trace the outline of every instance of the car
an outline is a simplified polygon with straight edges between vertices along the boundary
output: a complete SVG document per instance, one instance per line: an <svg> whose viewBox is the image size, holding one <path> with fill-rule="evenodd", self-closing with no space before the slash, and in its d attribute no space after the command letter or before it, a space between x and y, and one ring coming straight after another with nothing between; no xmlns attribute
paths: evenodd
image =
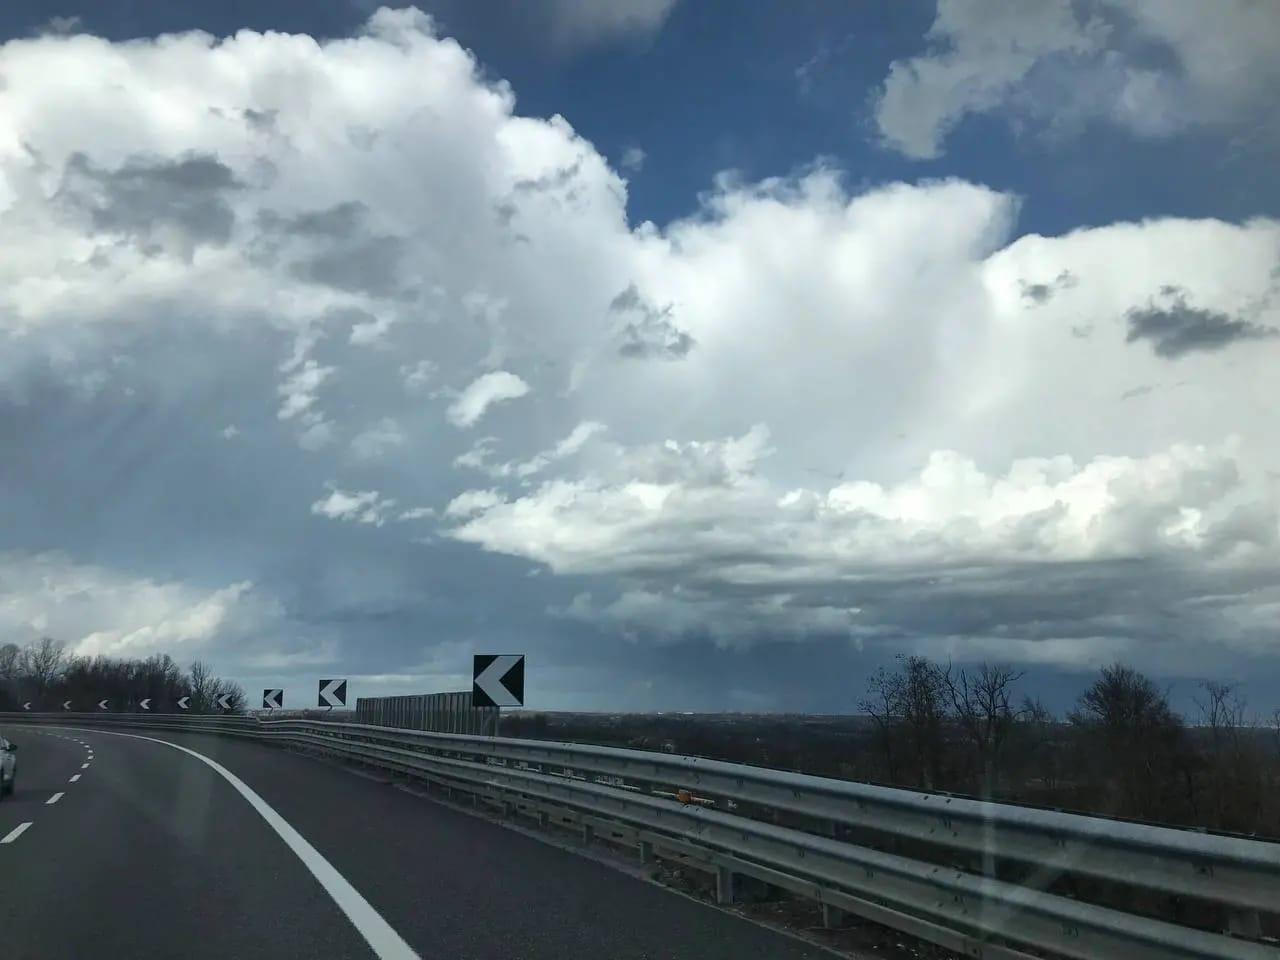
<svg viewBox="0 0 1280 960"><path fill-rule="evenodd" d="M0 735L0 797L12 794L15 788L16 772L16 756L17 746Z"/></svg>

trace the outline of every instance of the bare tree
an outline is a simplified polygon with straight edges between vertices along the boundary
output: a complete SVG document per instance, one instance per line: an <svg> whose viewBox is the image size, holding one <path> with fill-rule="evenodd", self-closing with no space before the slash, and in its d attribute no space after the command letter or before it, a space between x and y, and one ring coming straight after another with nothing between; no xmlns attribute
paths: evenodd
<svg viewBox="0 0 1280 960"><path fill-rule="evenodd" d="M1203 764L1206 774L1202 791L1206 798L1210 825L1220 829L1251 831L1256 828L1264 806L1268 778L1258 736L1246 715L1246 700L1236 683L1206 680L1200 683L1201 695L1193 698L1199 710L1203 737Z"/></svg>
<svg viewBox="0 0 1280 960"><path fill-rule="evenodd" d="M860 709L872 718L875 725L885 766L886 779L891 783L898 783L895 746L898 718L897 676L880 667L868 682L867 696L859 702Z"/></svg>
<svg viewBox="0 0 1280 960"><path fill-rule="evenodd" d="M235 714L243 713L246 705L246 697L242 688L234 682L214 677L210 693L212 700L216 702L220 697L228 696L228 702L227 712Z"/></svg>
<svg viewBox="0 0 1280 960"><path fill-rule="evenodd" d="M1194 793L1182 720L1171 710L1166 697L1149 678L1120 663L1104 668L1099 678L1082 693L1068 719L1081 735L1086 754L1081 763L1091 769L1110 794L1114 811L1127 816L1170 819L1169 806L1181 785L1187 801L1194 807Z"/></svg>
<svg viewBox="0 0 1280 960"><path fill-rule="evenodd" d="M34 687L38 695L43 696L62 674L65 666L64 650L61 644L49 637L45 637L28 647L23 651L21 670Z"/></svg>
<svg viewBox="0 0 1280 960"><path fill-rule="evenodd" d="M996 790L1002 756L1017 719L1017 711L1012 707L1013 686L1024 674L1003 665L983 664L974 671L960 670L954 673L949 667L939 673L953 708L957 725L973 745L981 771L981 796L991 798Z"/></svg>
<svg viewBox="0 0 1280 960"><path fill-rule="evenodd" d="M0 644L0 679L14 680L20 676L20 668L22 657L22 650L14 643Z"/></svg>
<svg viewBox="0 0 1280 960"><path fill-rule="evenodd" d="M868 697L861 702L861 708L871 715L881 735L891 782L900 782L897 776L901 754L895 748L900 744L911 763L914 783L923 789L934 789L940 780L947 714L947 694L942 669L924 657L899 655L900 668L896 673L880 668L869 682Z"/></svg>
<svg viewBox="0 0 1280 960"><path fill-rule="evenodd" d="M1211 737L1214 741L1231 737L1245 724L1245 701L1239 690L1238 684L1219 681L1205 680L1199 684L1203 695L1192 698L1200 711L1203 725L1209 730Z"/></svg>
<svg viewBox="0 0 1280 960"><path fill-rule="evenodd" d="M206 712L210 710L214 702L217 679L208 665L202 661L197 660L192 663L188 674L190 695L191 699L190 704L193 712Z"/></svg>
<svg viewBox="0 0 1280 960"><path fill-rule="evenodd" d="M1061 755L1058 721L1050 709L1038 698L1024 697L1019 712L1019 721L1015 729L1026 759L1027 768L1044 789L1051 792L1057 790L1061 774Z"/></svg>

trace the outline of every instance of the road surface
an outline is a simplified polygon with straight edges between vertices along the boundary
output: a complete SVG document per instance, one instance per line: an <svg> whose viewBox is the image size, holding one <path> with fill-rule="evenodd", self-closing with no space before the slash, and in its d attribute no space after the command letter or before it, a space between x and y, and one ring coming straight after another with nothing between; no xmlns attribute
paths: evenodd
<svg viewBox="0 0 1280 960"><path fill-rule="evenodd" d="M573 958L729 960L815 960L830 954L567 851L335 766L266 745L198 734L137 730L128 735L106 731L13 725L0 731L19 745L17 792L0 801L0 958L120 957L163 958L413 957L470 960L569 960Z"/></svg>

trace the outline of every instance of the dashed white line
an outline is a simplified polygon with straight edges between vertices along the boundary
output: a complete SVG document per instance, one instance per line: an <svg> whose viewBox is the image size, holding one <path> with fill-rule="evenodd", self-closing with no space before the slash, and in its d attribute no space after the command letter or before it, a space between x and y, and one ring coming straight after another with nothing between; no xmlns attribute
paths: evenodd
<svg viewBox="0 0 1280 960"><path fill-rule="evenodd" d="M82 765L80 769L82 770L86 769L91 765L87 762L83 764Z"/></svg>
<svg viewBox="0 0 1280 960"><path fill-rule="evenodd" d="M68 782L72 783L77 782L80 778L82 774L76 774L71 776Z"/></svg>
<svg viewBox="0 0 1280 960"><path fill-rule="evenodd" d="M8 844L13 842L19 838L32 824L32 822L25 822L20 824L4 837L0 839L0 844Z"/></svg>
<svg viewBox="0 0 1280 960"><path fill-rule="evenodd" d="M363 937L380 960L421 960L412 948L341 873L294 828L249 786L222 765L198 752L178 744L152 737L111 731L99 731L103 734L152 742L183 752L209 766L233 787L280 837L316 879Z"/></svg>
<svg viewBox="0 0 1280 960"><path fill-rule="evenodd" d="M46 801L46 805L50 805L54 804L60 800L65 794L62 792L57 792L50 796L50 798Z"/></svg>

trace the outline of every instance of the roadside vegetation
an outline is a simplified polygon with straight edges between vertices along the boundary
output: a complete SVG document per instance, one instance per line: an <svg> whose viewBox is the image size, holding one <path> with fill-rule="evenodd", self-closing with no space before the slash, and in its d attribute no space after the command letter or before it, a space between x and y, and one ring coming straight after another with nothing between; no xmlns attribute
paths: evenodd
<svg viewBox="0 0 1280 960"><path fill-rule="evenodd" d="M528 713L505 716L502 735L570 740L702 756L901 787L946 792L1124 818L1280 838L1280 710L1264 714L1251 710L1237 685L1216 681L1199 683L1190 713L1183 715L1171 708L1167 692L1145 675L1120 663L1105 668L1083 689L1066 715L1056 715L1041 701L1020 693L1021 672L998 663L959 668L918 657L901 657L894 667L871 675L853 716L678 714L635 715Z"/></svg>
<svg viewBox="0 0 1280 960"><path fill-rule="evenodd" d="M137 711L142 700L149 698L151 712L177 712L178 699L188 697L188 713L224 713L216 704L219 697L229 693L230 713L243 713L247 702L243 690L235 683L215 676L209 666L197 659L184 671L168 654L158 654L142 659L122 659L103 656L86 657L68 654L60 643L47 637L23 647L10 643L0 644L0 710L19 710L29 701L33 711L60 711L68 701L73 711L97 710L99 701L106 699L108 711Z"/></svg>

